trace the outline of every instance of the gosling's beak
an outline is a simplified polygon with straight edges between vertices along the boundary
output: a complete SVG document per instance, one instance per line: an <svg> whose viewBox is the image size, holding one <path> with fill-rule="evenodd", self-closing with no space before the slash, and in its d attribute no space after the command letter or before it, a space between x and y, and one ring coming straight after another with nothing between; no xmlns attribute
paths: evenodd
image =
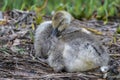
<svg viewBox="0 0 120 80"><path fill-rule="evenodd" d="M64 20L65 19L61 20L57 27L55 27L52 31L52 36L54 36L59 37L61 32L58 30L58 29Z"/></svg>
<svg viewBox="0 0 120 80"><path fill-rule="evenodd" d="M59 32L58 29L59 28L56 28L52 30L52 36L54 36L58 37Z"/></svg>

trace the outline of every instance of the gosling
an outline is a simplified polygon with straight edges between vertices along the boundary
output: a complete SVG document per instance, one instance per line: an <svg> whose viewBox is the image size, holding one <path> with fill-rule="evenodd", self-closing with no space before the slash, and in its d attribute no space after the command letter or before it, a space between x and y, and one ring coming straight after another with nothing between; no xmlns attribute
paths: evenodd
<svg viewBox="0 0 120 80"><path fill-rule="evenodd" d="M45 27L39 35L38 35L37 31L40 32L38 31L40 30L36 30L36 38L41 36L42 38L43 36L40 34L46 33L48 34L47 35L44 35L43 41L44 42L40 41L41 38L36 39L35 45L37 48L36 47L36 52L39 51L35 54L39 54L41 56L45 54L41 53L40 53L42 50L43 49L43 53L46 45L47 49L45 55L46 57L47 55L47 63L57 72L59 72L63 70L63 69L67 71L68 72L72 72L87 71L95 68L100 67L108 68L109 56L107 50L108 49L105 49L95 37L95 36L88 31L86 29L82 28L73 27L72 25L72 21L73 17L68 13L64 11L60 11L56 13L55 14L52 19L52 22L48 23L50 24L46 27L48 31L49 29L48 33L47 33ZM49 42L47 45L45 41L48 41ZM78 24L74 26L80 26ZM52 36L50 39L49 38L51 36ZM41 46L44 45L45 43L45 46ZM48 37L46 36L48 35ZM44 39L45 37L45 40ZM40 45L41 44L43 45Z"/></svg>

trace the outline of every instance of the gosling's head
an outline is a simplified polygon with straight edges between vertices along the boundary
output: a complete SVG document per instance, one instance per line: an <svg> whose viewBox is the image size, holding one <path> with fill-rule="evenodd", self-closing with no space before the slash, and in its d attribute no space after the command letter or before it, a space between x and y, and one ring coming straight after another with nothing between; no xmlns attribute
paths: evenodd
<svg viewBox="0 0 120 80"><path fill-rule="evenodd" d="M65 30L65 27L66 29L74 18L71 16L71 14L65 11L59 11L55 13L52 18L52 22L53 30L52 35L57 36L64 30Z"/></svg>

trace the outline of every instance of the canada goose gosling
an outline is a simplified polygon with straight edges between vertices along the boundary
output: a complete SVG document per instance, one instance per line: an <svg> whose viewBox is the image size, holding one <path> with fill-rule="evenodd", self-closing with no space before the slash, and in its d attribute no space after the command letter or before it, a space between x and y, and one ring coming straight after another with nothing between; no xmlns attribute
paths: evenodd
<svg viewBox="0 0 120 80"><path fill-rule="evenodd" d="M61 35L59 33L65 30L69 25L74 18L67 12L63 11L59 11L55 13L52 18L52 22L50 22L49 25L47 25L46 29L47 28L54 27L52 28L51 28L49 33L46 34L49 35L50 33L53 37L54 35L55 37ZM48 55L46 55L49 59L51 55L51 58L56 57L56 55L55 57L56 54L59 58L59 56L55 53L55 55L54 54L50 53L50 54L47 53L51 50L49 50L45 53L40 53L42 54L46 54ZM38 41L34 43L37 43L34 45L38 45L36 47L37 47L36 51L39 50L40 52L39 46L40 48L43 47L39 44L38 43L40 42ZM62 67L57 67L57 71L60 71L64 66L64 64L62 65L63 64L59 65L61 64L57 64L57 66L61 66ZM46 44L43 39L42 42L43 40L42 45L44 44L47 46L53 46L53 44L50 44L47 45ZM87 34L91 34L88 32L84 29L81 30ZM106 70L106 67L102 67L101 70L101 71L105 72L103 71ZM47 24L49 23L46 23L43 25L41 25L41 27L45 27L43 26ZM40 40L39 36L37 36L35 37L39 39L37 40ZM36 35L41 35L41 33L39 34L36 33ZM45 31L43 30L41 31L45 33ZM51 61L48 61L48 65L49 63ZM51 30L52 30L52 34L51 34ZM56 44L55 42L54 46ZM62 56L61 54L60 57ZM44 37L46 37L45 35ZM59 47L58 49L60 49Z"/></svg>
<svg viewBox="0 0 120 80"><path fill-rule="evenodd" d="M53 30L52 35L55 36L59 36L60 34L60 32L64 31L69 25L74 18L67 12L63 11L59 11L55 13L52 19L52 24ZM109 66L106 65L104 66L104 65L100 67L102 68L100 68L102 72L107 72L109 70ZM84 28L81 28L81 31L86 34L91 34L89 31ZM105 52L106 57L107 58L109 57ZM100 46L96 44L94 44L97 46ZM59 69L58 70L62 68L58 67ZM101 58L102 60L102 55ZM106 60L107 63L107 59L106 59ZM84 37L85 37L85 36L84 35ZM93 37L93 39L94 39L94 38ZM62 51L61 50L61 52L62 52ZM88 53L89 53L89 52L88 51ZM97 52L96 53L97 55ZM95 56L95 55L94 54L94 56ZM96 55L96 57L97 57L97 56ZM100 57L100 56L99 55L99 57ZM103 57L103 59L104 59L104 58ZM104 63L104 62L103 61L103 63ZM96 64L97 64L97 63L96 62ZM101 62L101 64L102 64L102 63ZM61 66L61 65L60 64L60 66ZM63 65L63 67L64 67L64 66ZM93 66L93 68L94 68L94 67ZM87 69L86 68L86 70L87 70Z"/></svg>

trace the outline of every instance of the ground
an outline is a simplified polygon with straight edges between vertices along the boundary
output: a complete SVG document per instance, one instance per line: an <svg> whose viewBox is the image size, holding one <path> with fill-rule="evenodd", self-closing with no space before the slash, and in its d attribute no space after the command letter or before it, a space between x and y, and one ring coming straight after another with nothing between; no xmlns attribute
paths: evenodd
<svg viewBox="0 0 120 80"><path fill-rule="evenodd" d="M103 75L100 71L99 69L94 70L86 72L71 73L63 72L57 73L52 70L48 65L42 62L35 59L34 55L35 53L33 45L34 38L34 32L36 27L37 27L35 22L34 21L35 16L34 12L31 12L27 13L15 10L4 14L6 14L8 18L4 23L1 21L2 23L0 25L0 80L4 80L9 79L14 80L19 79L38 80L120 80L120 73L119 75L120 69L120 34L117 33L116 30L119 25L119 22L120 20L116 21L109 21L106 23L103 21L96 20L82 21L80 23L83 28L83 26L85 27L98 37L102 44L108 49L111 60L110 65L113 66L114 66L115 70L113 74L112 73L108 73L108 77L107 79L103 79ZM49 18L48 16L44 16L43 18L44 20L48 20L52 17ZM10 13L15 14L11 16Z"/></svg>

